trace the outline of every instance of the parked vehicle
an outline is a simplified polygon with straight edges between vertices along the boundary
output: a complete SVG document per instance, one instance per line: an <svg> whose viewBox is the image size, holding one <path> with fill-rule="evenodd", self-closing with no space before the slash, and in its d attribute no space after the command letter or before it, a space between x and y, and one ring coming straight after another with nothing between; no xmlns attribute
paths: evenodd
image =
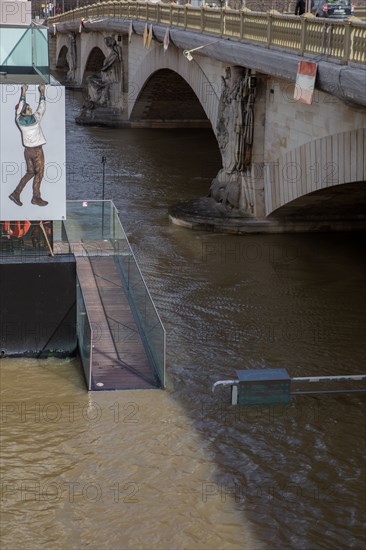
<svg viewBox="0 0 366 550"><path fill-rule="evenodd" d="M350 0L314 0L312 4L311 11L315 16L319 17L340 19L344 19L350 17L353 13L353 7Z"/></svg>

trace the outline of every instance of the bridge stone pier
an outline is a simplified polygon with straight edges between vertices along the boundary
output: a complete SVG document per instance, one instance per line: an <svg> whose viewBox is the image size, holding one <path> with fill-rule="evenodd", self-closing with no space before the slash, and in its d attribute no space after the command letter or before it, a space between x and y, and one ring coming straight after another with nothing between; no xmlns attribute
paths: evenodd
<svg viewBox="0 0 366 550"><path fill-rule="evenodd" d="M207 127L214 131L222 158L222 168L214 179L206 197L199 198L189 203L172 207L169 213L172 221L186 227L243 234L250 232L269 232L365 228L366 134L366 63L345 63L323 57L317 60L318 72L312 105L298 102L300 91L295 85L298 62L306 58L287 50L267 49L259 45L234 41L224 38L173 27L169 31L169 44L165 42L167 25L154 24L150 40L146 33L149 28L143 20L110 17L79 20L66 14L62 19L53 17L50 27L50 46L51 68L64 71L66 85L84 89L85 104L77 120L81 124L100 124L122 128Z"/></svg>

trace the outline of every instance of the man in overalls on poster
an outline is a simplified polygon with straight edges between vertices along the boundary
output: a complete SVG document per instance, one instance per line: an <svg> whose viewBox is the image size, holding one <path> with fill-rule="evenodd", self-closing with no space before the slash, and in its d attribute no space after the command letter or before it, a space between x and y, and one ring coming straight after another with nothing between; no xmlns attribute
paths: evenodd
<svg viewBox="0 0 366 550"><path fill-rule="evenodd" d="M28 85L24 84L21 89L21 96L19 104L16 107L16 122L21 132L27 171L20 181L15 190L9 195L9 199L19 206L23 205L20 199L20 195L27 183L33 178L33 195L31 203L38 206L45 206L49 203L41 198L40 188L44 173L44 155L42 146L46 143L41 127L40 123L46 109L45 92L45 86L41 84L38 88L40 96L37 110L33 113L31 107L26 101L26 93L28 89Z"/></svg>

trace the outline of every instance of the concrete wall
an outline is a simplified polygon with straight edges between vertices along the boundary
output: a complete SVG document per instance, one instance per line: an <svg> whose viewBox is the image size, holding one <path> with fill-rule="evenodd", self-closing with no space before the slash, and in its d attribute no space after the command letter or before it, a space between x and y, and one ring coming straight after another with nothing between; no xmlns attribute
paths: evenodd
<svg viewBox="0 0 366 550"><path fill-rule="evenodd" d="M366 127L366 110L358 109L347 105L334 96L316 90L312 105L300 104L294 100L294 83L272 78L267 80L266 100L264 161L270 163L281 157L286 153L310 141L328 136Z"/></svg>

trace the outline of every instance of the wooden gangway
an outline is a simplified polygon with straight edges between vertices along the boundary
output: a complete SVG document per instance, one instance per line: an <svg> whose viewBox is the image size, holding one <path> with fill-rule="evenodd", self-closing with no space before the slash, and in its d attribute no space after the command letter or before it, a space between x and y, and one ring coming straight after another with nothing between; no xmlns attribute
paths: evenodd
<svg viewBox="0 0 366 550"><path fill-rule="evenodd" d="M82 243L72 243L72 248L76 259L77 273L93 334L92 343L90 373L90 390L99 390L145 389L161 387L158 379L152 368L143 343L143 337L134 316L113 255L106 246L104 241L89 243L87 251ZM93 246L100 252L97 256L89 255Z"/></svg>

